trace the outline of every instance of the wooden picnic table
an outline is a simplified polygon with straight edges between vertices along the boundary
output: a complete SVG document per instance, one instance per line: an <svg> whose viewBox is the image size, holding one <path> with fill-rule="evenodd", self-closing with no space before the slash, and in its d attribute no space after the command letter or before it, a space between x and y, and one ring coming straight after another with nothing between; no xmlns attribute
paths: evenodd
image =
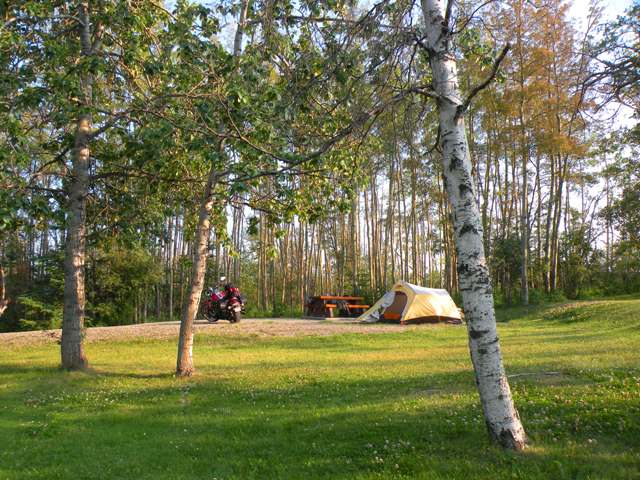
<svg viewBox="0 0 640 480"><path fill-rule="evenodd" d="M346 309L346 316L358 316L370 307L363 304L365 297L357 296L330 295L311 296L306 305L306 314L310 316L319 317L334 317L334 310L339 309L344 313Z"/></svg>

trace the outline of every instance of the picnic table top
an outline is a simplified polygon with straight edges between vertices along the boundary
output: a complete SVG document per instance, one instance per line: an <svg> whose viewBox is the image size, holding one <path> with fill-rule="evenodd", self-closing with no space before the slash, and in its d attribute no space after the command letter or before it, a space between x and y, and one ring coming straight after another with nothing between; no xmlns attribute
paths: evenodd
<svg viewBox="0 0 640 480"><path fill-rule="evenodd" d="M358 296L342 296L324 295L320 295L322 296L317 296L311 297L312 299L329 300L364 300L364 297Z"/></svg>

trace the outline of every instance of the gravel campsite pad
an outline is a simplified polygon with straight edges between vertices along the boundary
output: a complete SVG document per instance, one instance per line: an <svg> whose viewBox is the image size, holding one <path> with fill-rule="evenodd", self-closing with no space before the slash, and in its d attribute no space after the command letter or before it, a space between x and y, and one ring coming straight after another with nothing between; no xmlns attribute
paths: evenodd
<svg viewBox="0 0 640 480"><path fill-rule="evenodd" d="M239 324L231 324L224 321L214 324L209 324L203 321L196 321L196 333L203 333L207 335L235 336L242 335L269 337L316 336L325 336L348 333L391 333L419 328L439 328L435 325L423 325L401 326L397 324L364 324L349 320L326 320L280 319L245 319ZM135 338L156 339L178 338L179 322L161 322L134 325L107 327L95 327L87 329L87 341L92 342L107 340L130 340ZM20 346L46 344L59 341L62 330L52 330L6 333L0 334L0 346Z"/></svg>

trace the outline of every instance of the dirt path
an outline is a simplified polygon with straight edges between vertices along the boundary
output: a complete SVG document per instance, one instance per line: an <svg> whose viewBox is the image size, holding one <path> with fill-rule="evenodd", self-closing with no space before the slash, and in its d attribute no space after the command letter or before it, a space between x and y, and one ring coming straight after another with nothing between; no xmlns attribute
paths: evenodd
<svg viewBox="0 0 640 480"><path fill-rule="evenodd" d="M402 326L395 324L362 324L347 320L334 320L330 321L320 320L280 319L247 319L238 324L233 324L223 321L216 324L209 324L203 321L196 321L196 332L211 335L229 336L240 335L253 335L265 337L283 337L316 335L323 336L346 333L389 333L409 330L417 328L439 328L435 326ZM87 328L87 342L93 342L108 340L159 339L177 338L179 327L179 322L161 322L124 326ZM53 330L5 333L0 334L0 347L38 345L57 342L60 338L61 330Z"/></svg>

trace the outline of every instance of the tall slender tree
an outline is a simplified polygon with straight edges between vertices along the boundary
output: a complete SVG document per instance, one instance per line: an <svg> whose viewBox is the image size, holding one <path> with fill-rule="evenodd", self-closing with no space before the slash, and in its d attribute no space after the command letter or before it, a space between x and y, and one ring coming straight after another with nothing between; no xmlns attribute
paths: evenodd
<svg viewBox="0 0 640 480"><path fill-rule="evenodd" d="M205 278L207 258L209 249L209 240L211 232L211 213L215 203L214 190L221 176L220 167L220 161L212 161L210 166L206 185L202 197L199 209L198 221L195 238L195 248L192 274L188 289L188 293L181 314L176 373L180 376L189 376L193 374L194 370L193 354L194 326L195 319L199 306ZM244 31L248 8L250 0L242 0L234 40L232 56L236 63L241 52ZM218 160L225 155L224 143L220 141L218 151ZM218 202L217 208L221 207Z"/></svg>
<svg viewBox="0 0 640 480"><path fill-rule="evenodd" d="M86 201L88 190L88 179L90 164L90 140L93 128L91 111L93 107L93 75L89 69L82 69L79 77L80 89L80 107L75 130L74 146L72 156L71 180L68 189L65 258L64 266L65 278L64 303L61 348L62 367L69 369L82 369L89 364L84 352L82 339L85 316L85 282L86 230ZM80 41L79 63L87 65L96 52L96 48L100 41L99 34L90 16L89 1L79 2L77 14L77 25Z"/></svg>
<svg viewBox="0 0 640 480"><path fill-rule="evenodd" d="M474 96L491 81L492 76L471 90L466 98L462 99L458 84L457 69L451 24L452 0L422 0L422 8L425 24L425 43L432 74L432 84L438 106L443 168L448 196L453 210L453 224L456 248L458 273L469 337L469 346L486 423L492 439L507 449L522 450L526 444L526 436L513 400L503 365L495 317L491 281L484 251L482 224L477 205L464 119L465 112ZM497 69L501 60L507 52L505 48L494 65L493 75Z"/></svg>

